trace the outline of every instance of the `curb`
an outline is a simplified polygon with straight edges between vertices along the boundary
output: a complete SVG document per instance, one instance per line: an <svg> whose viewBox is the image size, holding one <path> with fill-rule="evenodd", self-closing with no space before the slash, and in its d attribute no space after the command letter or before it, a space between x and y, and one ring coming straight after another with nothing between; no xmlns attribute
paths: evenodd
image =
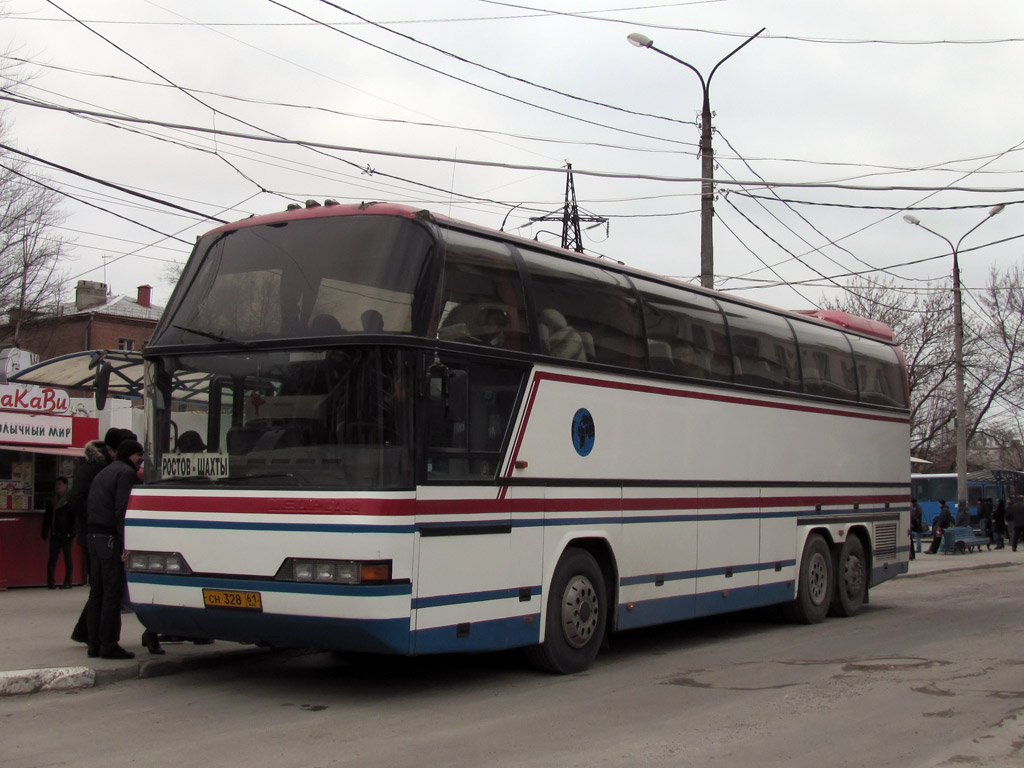
<svg viewBox="0 0 1024 768"><path fill-rule="evenodd" d="M97 681L97 675L94 669L86 667L58 667L26 670L19 670L0 672L0 696L27 694L45 691L59 691L93 687Z"/></svg>
<svg viewBox="0 0 1024 768"><path fill-rule="evenodd" d="M966 571L986 570L991 569L1017 567L1022 564L1006 561L1001 562L965 566L956 566L915 573L912 571L902 575L898 578L904 579L909 578L920 578L934 575L943 574L956 573Z"/></svg>
<svg viewBox="0 0 1024 768"><path fill-rule="evenodd" d="M8 671L0 672L0 696L24 695L49 691L64 691L88 688L136 679L145 679L171 675L180 672L199 670L236 662L273 652L265 648L252 647L204 655L171 659L145 660L109 669L72 666Z"/></svg>

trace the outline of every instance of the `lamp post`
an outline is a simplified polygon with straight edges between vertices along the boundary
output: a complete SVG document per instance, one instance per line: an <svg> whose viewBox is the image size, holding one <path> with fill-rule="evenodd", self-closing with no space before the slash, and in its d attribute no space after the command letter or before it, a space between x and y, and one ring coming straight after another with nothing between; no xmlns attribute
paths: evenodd
<svg viewBox="0 0 1024 768"><path fill-rule="evenodd" d="M904 215L903 220L940 238L948 244L953 254L954 333L955 396L956 420L956 459L958 510L968 508L967 473L967 450L963 334L962 297L958 256L959 248L966 237L976 230L992 217L1002 212L1005 206L1001 204L989 209L985 217L970 229L954 244L948 238L924 225L918 218L910 214Z"/></svg>
<svg viewBox="0 0 1024 768"><path fill-rule="evenodd" d="M712 228L714 184L714 157L712 145L712 116L709 98L709 91L711 80L719 67L726 61L766 29L762 28L723 58L713 67L706 80L696 67L654 46L652 39L641 33L630 33L626 39L634 46L653 50L693 71L699 78L703 93L700 147L702 161L701 228L701 285L709 289L714 287L713 232Z"/></svg>

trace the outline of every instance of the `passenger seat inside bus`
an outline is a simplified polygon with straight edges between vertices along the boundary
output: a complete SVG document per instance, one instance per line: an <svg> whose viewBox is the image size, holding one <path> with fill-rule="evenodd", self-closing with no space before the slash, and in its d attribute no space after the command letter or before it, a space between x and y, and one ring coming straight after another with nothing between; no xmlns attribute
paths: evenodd
<svg viewBox="0 0 1024 768"><path fill-rule="evenodd" d="M588 351L586 347L589 343L589 360L593 358L594 343L592 335L587 332L585 336L568 324L567 320L561 312L552 308L548 308L541 311L538 315L538 326L542 353L564 359L584 361L588 360Z"/></svg>

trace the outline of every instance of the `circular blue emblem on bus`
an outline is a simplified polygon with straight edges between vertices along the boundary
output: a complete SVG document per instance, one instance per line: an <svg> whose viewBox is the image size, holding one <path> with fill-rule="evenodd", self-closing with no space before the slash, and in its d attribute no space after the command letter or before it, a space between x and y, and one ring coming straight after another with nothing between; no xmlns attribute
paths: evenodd
<svg viewBox="0 0 1024 768"><path fill-rule="evenodd" d="M571 436L574 447L579 456L585 457L590 454L594 446L596 437L595 422L590 412L585 408L581 408L575 412L572 422L572 431Z"/></svg>

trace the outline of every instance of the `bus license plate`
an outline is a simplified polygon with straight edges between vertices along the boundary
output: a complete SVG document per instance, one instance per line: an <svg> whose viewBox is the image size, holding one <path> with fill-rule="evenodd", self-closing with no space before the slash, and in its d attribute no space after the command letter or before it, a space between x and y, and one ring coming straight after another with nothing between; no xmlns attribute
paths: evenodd
<svg viewBox="0 0 1024 768"><path fill-rule="evenodd" d="M209 589L203 588L204 605L208 608L227 608L247 610L262 611L261 593L244 591Z"/></svg>

